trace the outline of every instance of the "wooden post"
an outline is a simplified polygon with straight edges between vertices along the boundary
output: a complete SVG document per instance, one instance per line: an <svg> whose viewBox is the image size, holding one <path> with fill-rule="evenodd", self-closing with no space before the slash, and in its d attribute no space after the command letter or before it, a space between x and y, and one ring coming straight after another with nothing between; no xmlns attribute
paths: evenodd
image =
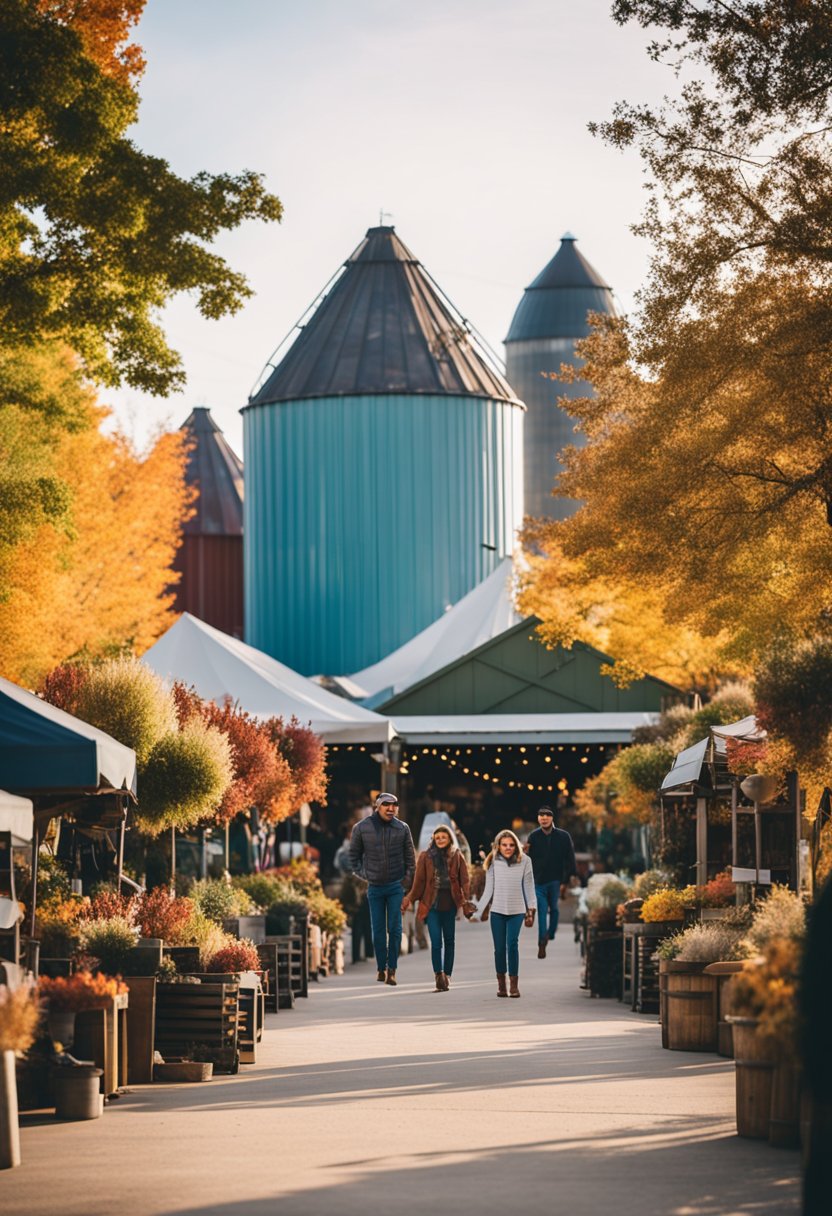
<svg viewBox="0 0 832 1216"><path fill-rule="evenodd" d="M793 856L790 862L789 885L793 891L798 891L800 887L800 854L802 831L801 803L798 773L793 770L786 772L786 786L789 807L793 814L794 834Z"/></svg>
<svg viewBox="0 0 832 1216"><path fill-rule="evenodd" d="M176 863L176 836L175 827L171 827L171 858L170 881L171 892L175 893Z"/></svg>
<svg viewBox="0 0 832 1216"><path fill-rule="evenodd" d="M36 813L33 820L32 855L30 906L28 914L27 933L30 938L35 937L35 926L37 895L38 865L40 841L40 826Z"/></svg>
<svg viewBox="0 0 832 1216"><path fill-rule="evenodd" d="M120 894L123 875L124 849L127 809L123 800L121 805L122 817L121 823L119 828L118 855L117 890Z"/></svg>
<svg viewBox="0 0 832 1216"><path fill-rule="evenodd" d="M708 857L707 810L707 798L699 797L696 801L696 884L702 886L707 883Z"/></svg>

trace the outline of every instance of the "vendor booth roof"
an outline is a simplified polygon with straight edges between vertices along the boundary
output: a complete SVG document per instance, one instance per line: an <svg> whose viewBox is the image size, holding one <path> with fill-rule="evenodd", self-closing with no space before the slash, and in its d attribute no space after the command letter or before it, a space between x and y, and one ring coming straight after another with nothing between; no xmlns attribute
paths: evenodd
<svg viewBox="0 0 832 1216"><path fill-rule="evenodd" d="M31 800L10 794L4 790L0 789L0 832L10 832L12 836L12 843L14 847L21 847L31 844L33 833L33 806Z"/></svg>
<svg viewBox="0 0 832 1216"><path fill-rule="evenodd" d="M200 697L220 704L228 697L256 718L295 717L329 743L383 743L390 737L390 727L387 719L330 692L266 654L185 613L143 657L143 661L163 678L180 681L195 688Z"/></svg>
<svg viewBox="0 0 832 1216"><path fill-rule="evenodd" d="M634 729L654 724L659 715L647 712L602 712L601 713L444 715L437 716L394 716L392 724L396 735L409 744L469 744L478 745L531 743L535 744L603 744L630 743Z"/></svg>
<svg viewBox="0 0 832 1216"><path fill-rule="evenodd" d="M494 572L428 627L380 661L352 675L344 685L345 691L353 690L352 695L380 700L412 686L489 641L520 622L522 618L514 608L511 591L513 564L511 558L506 558Z"/></svg>
<svg viewBox="0 0 832 1216"><path fill-rule="evenodd" d="M3 788L33 794L57 792L95 792L102 789L123 790L136 794L136 757L133 751L102 731L55 707L10 681L0 678L0 784Z"/></svg>

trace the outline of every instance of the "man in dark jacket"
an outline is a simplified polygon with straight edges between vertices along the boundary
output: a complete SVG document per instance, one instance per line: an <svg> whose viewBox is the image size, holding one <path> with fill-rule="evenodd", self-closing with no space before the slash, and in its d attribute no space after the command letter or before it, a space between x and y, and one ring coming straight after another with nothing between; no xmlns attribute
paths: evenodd
<svg viewBox="0 0 832 1216"><path fill-rule="evenodd" d="M569 881L577 872L573 842L569 833L554 826L553 809L543 805L538 812L539 827L530 833L526 848L532 862L538 911L538 958L545 958L547 945L556 935L559 917L559 898L566 893Z"/></svg>
<svg viewBox="0 0 832 1216"><path fill-rule="evenodd" d="M415 870L415 851L409 827L397 819L398 801L394 795L383 793L376 798L372 815L355 825L350 839L350 859L354 872L368 881L368 897L371 916L373 941L378 970L377 981L396 986L396 969L402 934L401 904L404 894L410 890Z"/></svg>

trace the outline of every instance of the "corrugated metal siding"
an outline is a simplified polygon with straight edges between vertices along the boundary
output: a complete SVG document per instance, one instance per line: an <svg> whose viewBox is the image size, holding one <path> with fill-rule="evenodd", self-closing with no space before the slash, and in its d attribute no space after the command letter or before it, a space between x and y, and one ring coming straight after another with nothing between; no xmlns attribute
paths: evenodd
<svg viewBox="0 0 832 1216"><path fill-rule="evenodd" d="M467 397L386 395L324 398L259 406L244 411L246 640L305 674L344 674L376 662L436 619L491 572L512 549L521 520L523 408L503 401Z"/></svg>
<svg viewBox="0 0 832 1216"><path fill-rule="evenodd" d="M186 534L173 564L182 576L176 590L176 609L180 612L188 612L209 624L234 637L242 638L244 617L243 608L243 536L190 535Z"/></svg>
<svg viewBox="0 0 832 1216"><path fill-rule="evenodd" d="M562 468L557 456L566 445L584 446L585 437L574 430L575 420L557 404L559 397L580 397L593 392L586 382L565 383L548 378L547 373L558 372L562 363L575 363L574 340L566 338L507 343L506 348L507 376L514 389L526 404L524 459L525 514L564 520L574 512L577 504L572 499L557 499L551 496L555 480Z"/></svg>

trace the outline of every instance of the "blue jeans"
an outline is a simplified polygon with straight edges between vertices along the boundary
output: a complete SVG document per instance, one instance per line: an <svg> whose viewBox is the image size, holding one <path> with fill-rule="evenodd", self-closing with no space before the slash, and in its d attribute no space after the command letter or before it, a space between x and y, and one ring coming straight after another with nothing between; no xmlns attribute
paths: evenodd
<svg viewBox="0 0 832 1216"><path fill-rule="evenodd" d="M448 975L452 975L455 951L455 937L456 909L441 911L432 907L428 913L426 922L431 941L432 963L434 973L443 972ZM444 942L444 966L443 963L443 940Z"/></svg>
<svg viewBox="0 0 832 1216"><path fill-rule="evenodd" d="M401 943L402 931L402 920L401 905L405 890L402 881L381 885L369 885L367 893L370 909L373 943L378 970L396 970Z"/></svg>
<svg viewBox="0 0 832 1216"><path fill-rule="evenodd" d="M542 885L535 884L537 903L538 929L538 942L544 942L547 938L547 911L549 920L548 927L548 940L554 940L559 922L559 912L560 882L553 881Z"/></svg>
<svg viewBox="0 0 832 1216"><path fill-rule="evenodd" d="M508 915L491 912L490 919L491 929L495 953L495 969L497 974L516 976L519 974L519 936L524 920L524 913Z"/></svg>

